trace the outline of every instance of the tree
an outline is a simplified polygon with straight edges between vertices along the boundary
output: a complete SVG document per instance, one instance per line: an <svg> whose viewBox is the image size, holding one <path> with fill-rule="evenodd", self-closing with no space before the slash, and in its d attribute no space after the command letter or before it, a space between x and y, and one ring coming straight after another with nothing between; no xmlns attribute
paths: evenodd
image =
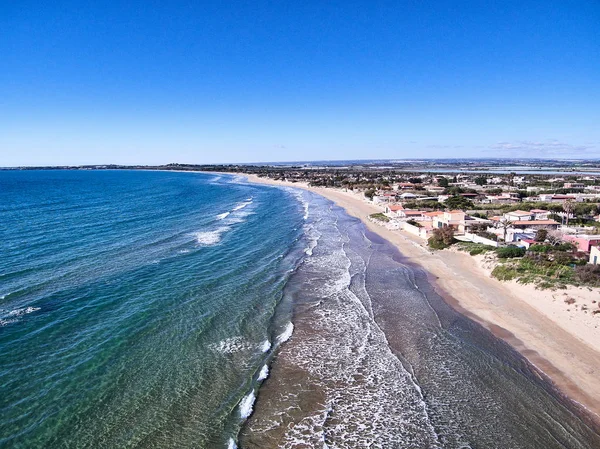
<svg viewBox="0 0 600 449"><path fill-rule="evenodd" d="M447 178L443 177L439 178L437 178L437 182L438 186L446 188L449 186L449 182Z"/></svg>
<svg viewBox="0 0 600 449"><path fill-rule="evenodd" d="M372 200L375 193L375 190L371 189L364 191L364 196Z"/></svg>
<svg viewBox="0 0 600 449"><path fill-rule="evenodd" d="M547 236L547 239L550 244L550 245L555 246L560 245L562 241L562 238L563 234L557 231L552 231L554 232L549 232Z"/></svg>
<svg viewBox="0 0 600 449"><path fill-rule="evenodd" d="M574 205L572 201L568 200L563 203L563 209L565 213L566 217L566 224L568 227L570 217L574 209Z"/></svg>
<svg viewBox="0 0 600 449"><path fill-rule="evenodd" d="M472 209L474 206L472 202L466 198L461 196L454 196L449 198L445 201L445 205L450 209L457 210L463 210Z"/></svg>
<svg viewBox="0 0 600 449"><path fill-rule="evenodd" d="M497 222L496 227L499 228L503 229L503 239L506 243L506 238L507 230L513 226L513 221L510 220L506 218L503 218Z"/></svg>
<svg viewBox="0 0 600 449"><path fill-rule="evenodd" d="M484 176L479 176L474 179L475 184L482 186L487 184L487 178Z"/></svg>
<svg viewBox="0 0 600 449"><path fill-rule="evenodd" d="M536 232L535 236L534 238L536 242L544 242L548 236L548 230L544 229L538 229Z"/></svg>
<svg viewBox="0 0 600 449"><path fill-rule="evenodd" d="M465 193L464 189L463 189L458 186L453 186L446 189L446 193L450 195L458 195L462 193Z"/></svg>
<svg viewBox="0 0 600 449"><path fill-rule="evenodd" d="M428 240L428 244L431 248L438 249L443 249L451 245L454 241L454 228L447 226L449 227L438 228L434 229L431 236Z"/></svg>

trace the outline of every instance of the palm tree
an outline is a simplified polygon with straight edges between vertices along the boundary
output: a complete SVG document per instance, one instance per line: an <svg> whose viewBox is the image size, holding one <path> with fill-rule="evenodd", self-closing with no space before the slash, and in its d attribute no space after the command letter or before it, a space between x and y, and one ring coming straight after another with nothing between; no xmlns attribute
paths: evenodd
<svg viewBox="0 0 600 449"><path fill-rule="evenodd" d="M574 209L574 205L572 201L568 200L563 203L563 210L566 215L566 226L568 226L569 222L570 215L571 215Z"/></svg>
<svg viewBox="0 0 600 449"><path fill-rule="evenodd" d="M507 230L513 226L513 221L512 221L507 218L501 218L497 223L496 227L504 229L503 230L503 239L506 243L506 238Z"/></svg>

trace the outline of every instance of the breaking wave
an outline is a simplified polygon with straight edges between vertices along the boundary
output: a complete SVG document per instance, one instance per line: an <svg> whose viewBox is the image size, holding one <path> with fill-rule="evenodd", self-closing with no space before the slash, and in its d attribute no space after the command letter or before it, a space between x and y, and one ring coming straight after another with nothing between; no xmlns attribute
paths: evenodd
<svg viewBox="0 0 600 449"><path fill-rule="evenodd" d="M257 380L259 381L263 381L264 380L268 377L269 373L269 369L268 365L265 364L261 370L260 372Z"/></svg>
<svg viewBox="0 0 600 449"><path fill-rule="evenodd" d="M277 338L277 340L280 344L285 342L289 340L291 337L293 333L294 327L293 323L289 322L286 326L284 330Z"/></svg>
<svg viewBox="0 0 600 449"><path fill-rule="evenodd" d="M256 394L252 391L242 399L239 405L240 415L243 420L245 420L252 414L253 410L253 406L256 399Z"/></svg>
<svg viewBox="0 0 600 449"><path fill-rule="evenodd" d="M261 346L261 350L264 354L265 353L269 351L271 347L271 343L269 340L265 340L262 344Z"/></svg>

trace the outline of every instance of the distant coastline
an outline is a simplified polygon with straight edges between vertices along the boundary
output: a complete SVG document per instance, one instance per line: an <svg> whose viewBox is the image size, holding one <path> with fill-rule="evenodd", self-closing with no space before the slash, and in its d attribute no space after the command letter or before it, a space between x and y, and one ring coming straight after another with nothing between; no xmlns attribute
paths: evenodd
<svg viewBox="0 0 600 449"><path fill-rule="evenodd" d="M567 175L591 175L600 176L600 159L578 159L496 158L437 158L433 159L421 158L419 159L385 160L378 159L368 160L303 161L217 164L187 164L173 163L161 165L86 164L80 165L0 167L0 170L139 170L192 171L237 173L241 172L252 174L272 172L283 169L358 171L363 170L367 172L387 171L391 170L406 174L423 172L444 174L498 174Z"/></svg>

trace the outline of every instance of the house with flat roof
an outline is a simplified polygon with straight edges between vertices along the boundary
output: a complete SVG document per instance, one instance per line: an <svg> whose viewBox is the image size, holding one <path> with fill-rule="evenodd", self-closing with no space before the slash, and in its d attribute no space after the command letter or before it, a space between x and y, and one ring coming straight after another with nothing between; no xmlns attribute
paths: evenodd
<svg viewBox="0 0 600 449"><path fill-rule="evenodd" d="M516 210L517 211L508 212L504 214L504 218L513 221L526 221L533 220L534 218L532 213L528 211Z"/></svg>
<svg viewBox="0 0 600 449"><path fill-rule="evenodd" d="M585 184L577 182L565 182L564 184L564 188L567 189L584 189L585 185Z"/></svg>
<svg viewBox="0 0 600 449"><path fill-rule="evenodd" d="M436 228L450 227L454 228L456 232L460 233L464 233L465 227L465 219L466 215L464 211L458 210L453 210L451 211L444 211L442 215L438 215L433 218L433 227Z"/></svg>

